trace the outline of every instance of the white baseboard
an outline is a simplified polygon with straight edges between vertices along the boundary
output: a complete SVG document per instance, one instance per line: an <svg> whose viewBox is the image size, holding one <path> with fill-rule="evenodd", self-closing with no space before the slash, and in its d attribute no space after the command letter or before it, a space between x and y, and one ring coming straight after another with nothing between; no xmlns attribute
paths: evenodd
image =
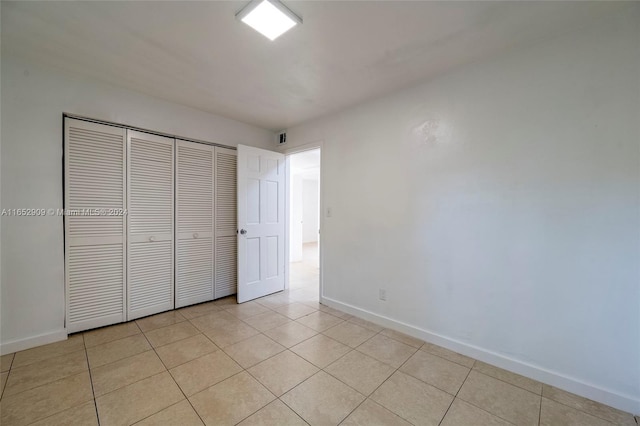
<svg viewBox="0 0 640 426"><path fill-rule="evenodd" d="M393 319L361 308L326 297L321 297L321 303L333 308L337 309L387 328L392 329L487 363L524 376L624 411L636 414L640 413L640 399L587 383L560 373L549 370L476 346L466 343L414 326Z"/></svg>
<svg viewBox="0 0 640 426"><path fill-rule="evenodd" d="M20 351L43 345L67 339L67 333L66 329L62 329L26 338L24 338L0 343L0 355L3 355Z"/></svg>

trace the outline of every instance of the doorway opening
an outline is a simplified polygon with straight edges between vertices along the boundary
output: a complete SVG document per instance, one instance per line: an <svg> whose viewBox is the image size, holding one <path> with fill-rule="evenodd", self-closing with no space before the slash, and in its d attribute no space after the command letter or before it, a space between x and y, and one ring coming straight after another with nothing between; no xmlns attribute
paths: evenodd
<svg viewBox="0 0 640 426"><path fill-rule="evenodd" d="M289 155L289 278L289 291L296 299L317 301L319 296L319 275L320 205L320 149L317 148Z"/></svg>

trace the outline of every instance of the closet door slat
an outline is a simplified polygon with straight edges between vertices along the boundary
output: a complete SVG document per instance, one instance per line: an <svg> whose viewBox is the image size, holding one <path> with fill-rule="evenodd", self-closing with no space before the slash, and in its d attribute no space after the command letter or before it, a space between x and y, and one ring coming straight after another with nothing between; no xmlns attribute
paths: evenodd
<svg viewBox="0 0 640 426"><path fill-rule="evenodd" d="M215 239L215 299L231 295L237 293L237 201L237 174L236 170L237 158L237 151L216 147L215 151L216 163L216 182Z"/></svg>
<svg viewBox="0 0 640 426"><path fill-rule="evenodd" d="M65 122L65 209L75 212L65 216L65 248L66 328L69 333L125 321L126 248L125 244L126 218L124 214L117 214L124 211L126 198L124 165L126 160L125 129L67 118Z"/></svg>
<svg viewBox="0 0 640 426"><path fill-rule="evenodd" d="M174 208L174 139L130 130L127 133L128 155L128 264L127 289L127 319L130 320L172 309L174 305L174 272L173 268Z"/></svg>
<svg viewBox="0 0 640 426"><path fill-rule="evenodd" d="M214 269L214 186L214 148L207 145L178 140L176 144L176 246L176 308L214 299L213 273Z"/></svg>

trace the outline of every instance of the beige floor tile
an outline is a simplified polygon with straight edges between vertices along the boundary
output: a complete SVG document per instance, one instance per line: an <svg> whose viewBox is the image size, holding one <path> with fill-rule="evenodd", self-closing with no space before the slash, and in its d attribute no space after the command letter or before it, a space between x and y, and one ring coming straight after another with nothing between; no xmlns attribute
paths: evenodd
<svg viewBox="0 0 640 426"><path fill-rule="evenodd" d="M323 368L327 366L350 351L351 349L347 346L330 338L323 335L317 335L289 349L320 368Z"/></svg>
<svg viewBox="0 0 640 426"><path fill-rule="evenodd" d="M383 329L381 334L416 348L420 348L425 342L421 340L405 334L393 330L387 329Z"/></svg>
<svg viewBox="0 0 640 426"><path fill-rule="evenodd" d="M318 372L318 368L297 355L290 351L286 350L250 368L248 372L257 379L275 395L280 396L311 376Z"/></svg>
<svg viewBox="0 0 640 426"><path fill-rule="evenodd" d="M66 340L45 345L16 353L13 361L12 368L21 367L52 358L79 351L84 349L84 342L82 334L75 334Z"/></svg>
<svg viewBox="0 0 640 426"><path fill-rule="evenodd" d="M175 324L187 320L179 311L169 311L166 312L150 316L136 320L136 322L141 330L145 332L155 329Z"/></svg>
<svg viewBox="0 0 640 426"><path fill-rule="evenodd" d="M542 393L542 383L536 381L528 378L508 371L485 363L477 360L474 365L473 369L478 371L484 374L506 382L514 385L539 395Z"/></svg>
<svg viewBox="0 0 640 426"><path fill-rule="evenodd" d="M300 318L296 320L298 323L308 327L319 332L321 332L340 323L344 321L342 319L321 311L318 311L313 313L306 316Z"/></svg>
<svg viewBox="0 0 640 426"><path fill-rule="evenodd" d="M271 425L292 426L305 426L308 424L301 419L298 415L279 400L275 400L252 415L240 423L239 426L267 426Z"/></svg>
<svg viewBox="0 0 640 426"><path fill-rule="evenodd" d="M169 374L165 372L137 382L97 398L96 403L101 426L120 425L130 425L162 410L182 400L184 396Z"/></svg>
<svg viewBox="0 0 640 426"><path fill-rule="evenodd" d="M293 300L299 302L319 302L319 293L317 288L311 288L307 287L290 291L289 297Z"/></svg>
<svg viewBox="0 0 640 426"><path fill-rule="evenodd" d="M219 348L224 348L256 335L260 332L239 320L232 324L223 326L219 328L205 329L204 334L216 344Z"/></svg>
<svg viewBox="0 0 640 426"><path fill-rule="evenodd" d="M163 364L153 350L151 350L134 356L127 358L93 369L91 373L95 397L100 396L162 372L166 370Z"/></svg>
<svg viewBox="0 0 640 426"><path fill-rule="evenodd" d="M440 389L452 395L456 395L469 373L470 369L468 368L423 351L417 351L399 370Z"/></svg>
<svg viewBox="0 0 640 426"><path fill-rule="evenodd" d="M370 330L352 323L346 321L324 331L323 334L351 347L354 348L358 346L375 335L376 333Z"/></svg>
<svg viewBox="0 0 640 426"><path fill-rule="evenodd" d="M293 320L294 320L317 311L317 309L315 309L310 306L300 303L293 303L281 307L275 310L279 313Z"/></svg>
<svg viewBox="0 0 640 426"><path fill-rule="evenodd" d="M397 371L371 395L371 399L408 421L416 425L438 425L444 416L452 401L452 396L434 387L401 372Z"/></svg>
<svg viewBox="0 0 640 426"><path fill-rule="evenodd" d="M0 367L1 372L5 372L10 370L15 354L11 353L13 354L7 354L0 357Z"/></svg>
<svg viewBox="0 0 640 426"><path fill-rule="evenodd" d="M458 426L463 425L486 426L507 426L512 424L502 419L476 407L463 401L458 398L456 398L449 409L440 426Z"/></svg>
<svg viewBox="0 0 640 426"><path fill-rule="evenodd" d="M291 321L290 319L282 315L272 311L265 313L254 316L245 320L245 322L254 328L263 332L275 328Z"/></svg>
<svg viewBox="0 0 640 426"><path fill-rule="evenodd" d="M119 324L98 329L86 332L83 335L86 348L92 347L141 333L141 331L134 321L126 323Z"/></svg>
<svg viewBox="0 0 640 426"><path fill-rule="evenodd" d="M358 347L357 350L378 360L397 368L399 367L417 351L418 349L382 335L378 334Z"/></svg>
<svg viewBox="0 0 640 426"><path fill-rule="evenodd" d="M395 371L395 368L383 363L357 351L352 351L329 366L324 370L364 395L369 395Z"/></svg>
<svg viewBox="0 0 640 426"><path fill-rule="evenodd" d="M543 385L543 391L542 396L594 416L611 422L615 424L629 426L634 426L635 419L631 414L579 396L548 385Z"/></svg>
<svg viewBox="0 0 640 426"><path fill-rule="evenodd" d="M236 295L232 295L226 297L217 299L213 302L212 302L215 306L222 307L229 305L233 305L237 304L237 299Z"/></svg>
<svg viewBox="0 0 640 426"><path fill-rule="evenodd" d="M348 320L353 323L361 326L371 330L377 333L383 330L385 328L369 321L356 317L352 317Z"/></svg>
<svg viewBox="0 0 640 426"><path fill-rule="evenodd" d="M570 426L611 426L615 424L599 418L543 397L540 416L540 426L553 426L557 425Z"/></svg>
<svg viewBox="0 0 640 426"><path fill-rule="evenodd" d="M49 417L43 419L31 425L32 426L97 426L98 424L95 402L91 401L68 409Z"/></svg>
<svg viewBox="0 0 640 426"><path fill-rule="evenodd" d="M72 376L17 394L3 397L0 403L0 424L4 425L19 426L29 424L92 400L93 395L88 371Z"/></svg>
<svg viewBox="0 0 640 426"><path fill-rule="evenodd" d="M410 426L410 424L395 414L369 399L367 399L342 422L340 426L369 426L373 425L396 426Z"/></svg>
<svg viewBox="0 0 640 426"><path fill-rule="evenodd" d="M201 332L189 322L185 321L172 325L152 330L145 333L145 334L151 345L155 348L181 340L195 335Z"/></svg>
<svg viewBox="0 0 640 426"><path fill-rule="evenodd" d="M247 373L242 372L190 397L190 401L206 425L212 425L219 426L236 424L268 404L276 398L256 380Z"/></svg>
<svg viewBox="0 0 640 426"><path fill-rule="evenodd" d="M276 309L283 306L294 302L289 298L288 294L282 293L278 293L276 294L257 299L255 301L260 304L270 309Z"/></svg>
<svg viewBox="0 0 640 426"><path fill-rule="evenodd" d="M88 369L85 351L81 350L70 354L48 359L34 363L24 367L16 367L12 368L4 391L4 397L15 394L71 376L76 375Z"/></svg>
<svg viewBox="0 0 640 426"><path fill-rule="evenodd" d="M2 398L2 397L6 383L9 374L8 370L7 372L0 373L0 398Z"/></svg>
<svg viewBox="0 0 640 426"><path fill-rule="evenodd" d="M180 387L188 397L227 378L242 371L242 368L232 359L228 355L221 351L216 351L183 364L170 370L171 374Z"/></svg>
<svg viewBox="0 0 640 426"><path fill-rule="evenodd" d="M166 367L170 369L204 355L218 350L217 346L211 342L212 341L202 334L197 335L157 348L156 352Z"/></svg>
<svg viewBox="0 0 640 426"><path fill-rule="evenodd" d="M475 361L474 359L460 354L449 350L437 345L432 344L427 342L420 349L427 352L440 357L459 364L464 366L470 368L474 366Z"/></svg>
<svg viewBox="0 0 640 426"><path fill-rule="evenodd" d="M221 310L219 311L204 315L190 320L190 321L195 327L204 332L211 329L231 327L238 324L246 324L225 310Z"/></svg>
<svg viewBox="0 0 640 426"><path fill-rule="evenodd" d="M86 349L90 367L94 368L150 350L151 346L143 334L138 334L96 346Z"/></svg>
<svg viewBox="0 0 640 426"><path fill-rule="evenodd" d="M311 425L337 425L366 398L365 397L325 372L321 371L316 374L281 397L280 399Z"/></svg>
<svg viewBox="0 0 640 426"><path fill-rule="evenodd" d="M288 348L293 346L316 335L318 332L296 322L289 322L273 329L269 330L263 333L275 341Z"/></svg>
<svg viewBox="0 0 640 426"><path fill-rule="evenodd" d="M227 347L224 350L228 355L244 368L248 368L277 354L286 349L279 344L262 334L258 334L245 340Z"/></svg>
<svg viewBox="0 0 640 426"><path fill-rule="evenodd" d="M472 370L458 394L459 398L486 411L513 423L524 425L538 425L540 405L540 396L527 391L515 386Z"/></svg>
<svg viewBox="0 0 640 426"><path fill-rule="evenodd" d="M203 423L187 399L186 399L146 418L135 425L139 426L202 426Z"/></svg>
<svg viewBox="0 0 640 426"><path fill-rule="evenodd" d="M228 305L223 308L232 315L238 318L243 320L261 314L266 313L271 311L269 309L255 302L247 302L240 304Z"/></svg>
<svg viewBox="0 0 640 426"><path fill-rule="evenodd" d="M353 318L355 318L353 316L347 313L322 304L318 303L316 308L323 312L330 314L339 318L346 320Z"/></svg>
<svg viewBox="0 0 640 426"><path fill-rule="evenodd" d="M214 302L207 302L183 308L177 311L187 319L192 319L208 314L219 311L221 308Z"/></svg>

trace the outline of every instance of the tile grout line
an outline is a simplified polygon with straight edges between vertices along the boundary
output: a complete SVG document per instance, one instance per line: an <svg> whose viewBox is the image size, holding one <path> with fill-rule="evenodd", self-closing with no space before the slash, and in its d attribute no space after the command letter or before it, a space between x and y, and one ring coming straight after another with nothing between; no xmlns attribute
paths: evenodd
<svg viewBox="0 0 640 426"><path fill-rule="evenodd" d="M549 397L541 395L541 400L546 399L555 403L571 409L575 410L579 412L603 421L608 423L612 425L616 425L611 420L607 419L595 414L590 413L586 411L579 409L567 404ZM615 409L615 408L602 404L606 407ZM633 416L635 415L625 412L623 413ZM633 417L637 424L638 424L637 420ZM592 401L592 400L587 399L588 401ZM596 401L593 402L600 404ZM580 397L583 398L585 397Z"/></svg>
<svg viewBox="0 0 640 426"><path fill-rule="evenodd" d="M538 417L538 426L542 425L541 424L541 420L542 402L542 393L543 389L541 387L540 399L540 403Z"/></svg>
<svg viewBox="0 0 640 426"><path fill-rule="evenodd" d="M6 371L7 375L6 381L0 390L0 399L1 401L4 397L4 391L7 385L8 385L10 374L11 376L11 371L13 367L13 363L15 359L15 354L14 352L12 359L11 357L11 362L9 366L9 369Z"/></svg>
<svg viewBox="0 0 640 426"><path fill-rule="evenodd" d="M68 354L57 355L52 357L46 358L21 367L14 367L15 355L18 353L13 353L13 357L9 369L4 373L8 373L4 388L1 391L2 396L0 399L4 399L4 389L7 387L10 374L15 368L29 368L34 364L55 358L77 353L84 350L85 355L85 359L87 362L87 372L89 372L90 383L92 387L92 399L94 403L94 407L97 417L97 408L95 402L95 395L93 391L93 386L89 369L88 358L85 349L79 349ZM8 396L16 396L26 392L46 386L69 378L83 374L85 372L81 372L72 374L59 378L55 380L40 384ZM41 421L68 410L79 406L89 401L86 401L80 404L68 407L62 410L54 412L50 414L35 420L35 422ZM84 335L83 338L83 348L85 347L84 342Z"/></svg>
<svg viewBox="0 0 640 426"><path fill-rule="evenodd" d="M368 395L365 395L365 399L346 416L341 422L341 424L345 420L358 408L363 404L366 400L371 399L371 401L379 405L388 411L392 413L410 424L414 424L412 422L395 412L380 404L374 400L370 398L373 394L389 380L395 373L399 371L402 366L418 352L419 348L418 348L399 366L381 383ZM378 331L375 335L368 339L360 345L357 346L360 347L365 343L382 333L385 329ZM392 366L376 359L376 360L393 368ZM357 350L357 347L353 349L353 350ZM357 351L361 354L363 352ZM369 355L363 354L367 356Z"/></svg>
<svg viewBox="0 0 640 426"><path fill-rule="evenodd" d="M349 352L328 365L326 368L321 370L342 383L357 392L364 396L364 399L355 407L341 420L339 424L341 424L359 408L363 404L369 399L371 395L391 377L397 371L399 367L395 370L379 385L368 395L365 395L361 393L342 381L341 379L332 375L328 372L324 370L336 362L337 362L353 351L356 351L366 356L369 356L359 351L357 351L357 347L359 347L370 340L379 335L383 330L380 330L364 342L354 348ZM381 361L375 360L384 364L389 365ZM404 418L398 415L398 417L404 419ZM367 330L374 331L372 330L367 328ZM397 414L389 410L391 412L397 415ZM376 404L378 403L372 400ZM357 325L359 324L354 324ZM382 407L385 408L387 407Z"/></svg>
<svg viewBox="0 0 640 426"><path fill-rule="evenodd" d="M458 395L464 384L468 378L475 364L475 360L474 362L471 367L470 367L468 372L457 391L448 407L443 416L440 420L438 424L440 426L446 417L453 404L458 397Z"/></svg>
<svg viewBox="0 0 640 426"><path fill-rule="evenodd" d="M173 376L160 356L157 352L155 347L151 343L148 339L145 333L141 331L143 335L162 364L165 368L165 372L167 372L169 376L176 386L178 388L201 421L205 424L204 420L202 419L200 415L195 408L191 403L191 402ZM156 414L157 414L166 409L181 402L180 401L167 407L165 407L158 411L136 422L137 423ZM154 377L153 376L148 377Z"/></svg>
<svg viewBox="0 0 640 426"><path fill-rule="evenodd" d="M85 338L84 333L80 336L82 336L83 344L88 371L92 392L94 407L95 412L96 414L96 418L98 425L99 426L100 426L100 417L98 412L97 403L96 399L95 392L91 370L91 366L89 362L88 355Z"/></svg>
<svg viewBox="0 0 640 426"><path fill-rule="evenodd" d="M484 372L481 371L475 368L475 363L472 369L478 373L491 378L498 381L502 382L520 389L538 396L542 397L542 389L539 394L523 387L507 381L493 376ZM524 376L518 375L517 373L513 373L507 370L502 369L507 372L519 376L527 378ZM543 383L541 382L537 382L542 385ZM492 367L499 368L499 367L492 366ZM531 380L535 381L536 380L530 379Z"/></svg>
<svg viewBox="0 0 640 426"><path fill-rule="evenodd" d="M336 378L322 368L321 368L315 364L314 364L305 358L290 350L290 348L285 348L285 350L289 350L291 352L295 355L298 356L310 364L319 369L318 370L318 371L305 379L291 388L292 389L289 389L280 396L276 396L276 399L278 399L290 409L299 417L306 423L309 424L300 414L287 404L286 403L285 401L280 398L285 395L304 383L309 380L320 372L323 372L339 381L346 386L358 393L362 395L361 393L354 389L350 386L340 380L340 379ZM270 392L271 392L265 385L260 382L260 380L251 374L247 368L246 372L263 386ZM329 364L330 365L347 355L355 350L354 348L350 348L351 350L338 358ZM268 359L272 358L281 353L285 351L282 351L270 357L254 365L254 366L259 364L262 362L266 361ZM314 337L315 337L319 334L321 334L321 332L317 332L319 333L314 336L313 336L305 340L308 340ZM332 340L336 340L328 336L324 336ZM350 413L346 416L348 417L351 413ZM365 401L367 397L365 395ZM341 344L343 343L339 342L337 342ZM267 337L269 336L264 335ZM249 367L252 368L253 366ZM255 414L254 412L252 415ZM358 406L360 405L359 403Z"/></svg>
<svg viewBox="0 0 640 426"><path fill-rule="evenodd" d="M471 372L474 368L471 368L469 373L468 373L467 377L456 394L455 398L459 399L464 402L480 410L485 412L506 422L513 425L515 424L511 421L506 419L483 408L478 406L471 402L457 396L459 393ZM482 374L488 377L494 378L485 374L476 370L477 373ZM495 379L507 384L512 384L497 379ZM533 392L529 392L535 395ZM511 386L518 387L513 385ZM523 390L525 389L519 388Z"/></svg>

